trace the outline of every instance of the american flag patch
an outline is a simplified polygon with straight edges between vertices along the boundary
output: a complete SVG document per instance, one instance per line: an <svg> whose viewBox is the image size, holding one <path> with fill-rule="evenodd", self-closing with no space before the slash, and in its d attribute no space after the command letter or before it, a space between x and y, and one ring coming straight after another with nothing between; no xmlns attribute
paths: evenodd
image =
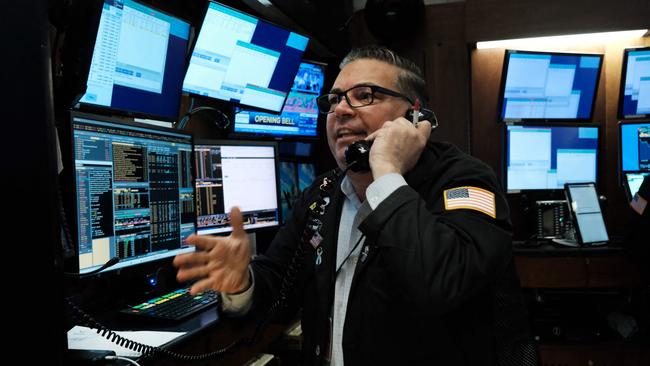
<svg viewBox="0 0 650 366"><path fill-rule="evenodd" d="M492 192L480 188L469 186L463 186L446 190L443 192L445 207L446 210L465 209L475 210L483 213L493 218L496 218L495 200L494 195Z"/></svg>

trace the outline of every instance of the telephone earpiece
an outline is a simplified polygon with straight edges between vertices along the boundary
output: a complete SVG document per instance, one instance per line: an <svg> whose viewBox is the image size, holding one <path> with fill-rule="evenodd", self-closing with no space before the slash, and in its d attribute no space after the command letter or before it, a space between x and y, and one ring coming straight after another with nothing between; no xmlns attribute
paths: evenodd
<svg viewBox="0 0 650 366"><path fill-rule="evenodd" d="M372 144L372 142L364 140L360 140L349 145L346 149L345 154L345 158L348 168L354 172L370 171L369 160L369 154ZM420 108L418 111L418 121L428 120L431 124L431 128L434 129L438 126L438 122L434 112L432 110L425 108ZM412 122L415 109L409 108L404 117Z"/></svg>

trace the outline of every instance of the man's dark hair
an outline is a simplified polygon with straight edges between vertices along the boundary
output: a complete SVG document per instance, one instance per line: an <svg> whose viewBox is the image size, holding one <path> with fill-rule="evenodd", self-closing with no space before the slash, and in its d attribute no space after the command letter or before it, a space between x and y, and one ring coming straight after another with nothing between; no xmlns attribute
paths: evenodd
<svg viewBox="0 0 650 366"><path fill-rule="evenodd" d="M372 59L384 62L398 67L401 71L398 75L397 80L397 86L400 90L399 91L405 94L414 100L418 98L424 107L428 102L428 94L425 81L423 77L420 69L416 64L385 47L372 45L353 49L344 57L339 66L341 69L351 62L362 59Z"/></svg>

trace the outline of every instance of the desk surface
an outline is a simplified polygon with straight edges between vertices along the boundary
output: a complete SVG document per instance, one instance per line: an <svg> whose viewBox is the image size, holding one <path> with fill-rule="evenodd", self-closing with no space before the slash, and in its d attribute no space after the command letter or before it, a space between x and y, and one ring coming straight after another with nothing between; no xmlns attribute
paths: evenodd
<svg viewBox="0 0 650 366"><path fill-rule="evenodd" d="M183 321L176 323L164 323L153 321L149 319L139 319L118 314L117 311L107 311L98 317L99 321L111 330L148 331L164 331L185 332L185 334L164 345L163 348L180 353L190 355L209 353L222 348L239 339L252 337L257 324L251 320L225 318L220 315L216 307L211 307ZM272 323L261 336L259 342L252 346L241 347L228 354L203 362L190 361L184 362L165 357L156 357L138 360L143 365L208 365L217 363L221 365L241 365L257 354L267 349L269 345L283 333L288 324L276 324ZM117 364L127 365L127 363L118 362Z"/></svg>
<svg viewBox="0 0 650 366"><path fill-rule="evenodd" d="M614 243L598 246L592 246L572 247L564 246L548 241L530 241L526 242L520 241L515 241L513 244L513 252L517 255L529 256L548 257L573 256L594 256L618 254L624 254L624 249L620 243Z"/></svg>

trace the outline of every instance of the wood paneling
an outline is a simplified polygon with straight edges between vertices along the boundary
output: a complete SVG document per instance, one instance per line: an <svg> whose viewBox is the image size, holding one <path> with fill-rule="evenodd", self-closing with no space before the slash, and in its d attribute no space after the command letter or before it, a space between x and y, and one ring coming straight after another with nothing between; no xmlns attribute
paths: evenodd
<svg viewBox="0 0 650 366"><path fill-rule="evenodd" d="M466 0L466 32L468 41L477 41L566 34L572 34L646 28L650 25L650 2L646 0L622 0L614 1L602 0L598 1L588 0L547 0L543 1L535 0Z"/></svg>

